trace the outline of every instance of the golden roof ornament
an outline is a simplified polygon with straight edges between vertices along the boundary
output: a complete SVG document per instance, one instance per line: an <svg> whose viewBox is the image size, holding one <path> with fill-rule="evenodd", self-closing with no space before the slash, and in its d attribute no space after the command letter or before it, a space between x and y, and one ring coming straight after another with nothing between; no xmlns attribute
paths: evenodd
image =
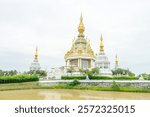
<svg viewBox="0 0 150 117"><path fill-rule="evenodd" d="M78 28L78 30L79 34L77 40L75 37L72 41L72 45L70 50L68 51L67 52L64 57L66 59L69 57L73 57L81 55L84 56L92 56L92 57L94 56L94 52L91 47L90 42L87 38L88 37L84 38L84 34L83 33L85 29L83 22L82 14L81 13L80 22Z"/></svg>
<svg viewBox="0 0 150 117"><path fill-rule="evenodd" d="M104 48L102 35L101 34L100 43L100 52L104 52Z"/></svg>
<svg viewBox="0 0 150 117"><path fill-rule="evenodd" d="M83 33L85 29L83 22L82 14L81 13L80 20L80 24L79 22L78 30L79 34L83 34Z"/></svg>
<svg viewBox="0 0 150 117"><path fill-rule="evenodd" d="M87 53L91 55L94 55L94 53L90 45L90 40L88 40L87 43Z"/></svg>

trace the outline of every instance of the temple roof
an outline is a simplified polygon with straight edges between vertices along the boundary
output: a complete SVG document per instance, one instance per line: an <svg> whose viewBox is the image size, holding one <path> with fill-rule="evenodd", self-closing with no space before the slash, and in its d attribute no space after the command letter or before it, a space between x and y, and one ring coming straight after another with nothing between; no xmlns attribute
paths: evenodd
<svg viewBox="0 0 150 117"><path fill-rule="evenodd" d="M85 31L85 27L84 27L82 15L81 14L80 21L78 28L78 31L79 33L76 39L75 37L74 40L73 40L71 49L67 51L67 53L65 55L65 59L69 58L67 57L73 57L71 56L78 57L76 56L85 57L90 57L94 58L94 52L91 47L90 45L90 41L86 38L85 37L83 33Z"/></svg>

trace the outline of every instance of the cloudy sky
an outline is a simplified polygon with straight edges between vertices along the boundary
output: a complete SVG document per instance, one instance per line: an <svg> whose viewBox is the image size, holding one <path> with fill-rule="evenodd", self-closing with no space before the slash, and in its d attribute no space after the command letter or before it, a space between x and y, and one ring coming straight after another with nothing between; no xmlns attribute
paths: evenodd
<svg viewBox="0 0 150 117"><path fill-rule="evenodd" d="M111 68L114 68L115 55L118 54L119 63L120 67L128 68L137 74L145 72L150 73L150 0L0 0L0 69L8 70L12 69L16 69L20 71L28 70L30 65L33 60L36 44L39 49L39 61L42 68L48 70L52 67L56 67L65 65L64 59L64 55L68 49L70 49L73 38L78 35L77 29L81 12L82 12L85 29L85 36L90 39L92 49L97 53L99 50L99 43L101 33L104 39L105 51L111 63Z"/></svg>

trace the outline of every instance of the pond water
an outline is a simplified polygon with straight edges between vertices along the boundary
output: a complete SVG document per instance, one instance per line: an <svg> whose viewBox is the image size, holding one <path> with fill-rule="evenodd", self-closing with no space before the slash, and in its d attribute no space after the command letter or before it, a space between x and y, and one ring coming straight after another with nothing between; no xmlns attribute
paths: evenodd
<svg viewBox="0 0 150 117"><path fill-rule="evenodd" d="M20 90L4 91L0 91L0 100L35 100L100 100L98 99L103 100L125 100L123 99L130 100L150 100L150 93L140 93L122 92L104 91L97 91L81 90L57 89L35 89L31 90Z"/></svg>

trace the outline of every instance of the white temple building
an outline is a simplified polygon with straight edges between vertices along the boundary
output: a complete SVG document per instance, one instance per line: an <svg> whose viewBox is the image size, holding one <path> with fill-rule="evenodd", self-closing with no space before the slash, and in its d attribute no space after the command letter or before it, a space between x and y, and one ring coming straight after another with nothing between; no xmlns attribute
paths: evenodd
<svg viewBox="0 0 150 117"><path fill-rule="evenodd" d="M84 35L85 27L84 27L82 15L81 14L80 21L78 28L78 31L79 33L76 39L75 37L72 43L72 46L70 50L68 50L64 57L66 63L66 67L69 69L71 68L72 70L72 67L75 73L80 72L80 70L85 70L89 69L94 68L94 64L95 60L94 52L91 47L90 44L90 40L86 39Z"/></svg>
<svg viewBox="0 0 150 117"><path fill-rule="evenodd" d="M52 69L48 72L47 73L47 79L53 79L51 80L57 79L55 80L60 79L62 78L60 77L66 73L66 72L64 68L65 67L56 67L54 68L50 68Z"/></svg>
<svg viewBox="0 0 150 117"><path fill-rule="evenodd" d="M71 47L66 53L64 57L66 65L62 67L52 68L50 72L48 72L47 80L48 79L61 79L61 76L64 75L84 75L81 73L83 73L82 71L86 70L90 70L93 68L98 68L99 70L99 74L97 75L106 76L112 76L112 72L110 68L110 62L104 51L103 39L101 35L100 44L100 50L98 54L96 56L93 51L90 44L90 40L86 38L85 37L84 33L85 29L83 22L83 19L81 14L80 21L78 28L78 33L79 33L77 37L72 41L72 45ZM118 59L116 62L116 69L118 66ZM38 66L38 64L36 61L36 65Z"/></svg>
<svg viewBox="0 0 150 117"><path fill-rule="evenodd" d="M30 71L35 71L40 70L40 65L38 61L38 48L36 46L36 51L33 62L32 62L30 67Z"/></svg>
<svg viewBox="0 0 150 117"><path fill-rule="evenodd" d="M99 69L99 75L104 76L111 76L112 74L110 67L110 60L109 62L108 58L105 53L104 50L103 39L101 34L100 45L100 49L99 54L96 55L95 66L95 67Z"/></svg>

